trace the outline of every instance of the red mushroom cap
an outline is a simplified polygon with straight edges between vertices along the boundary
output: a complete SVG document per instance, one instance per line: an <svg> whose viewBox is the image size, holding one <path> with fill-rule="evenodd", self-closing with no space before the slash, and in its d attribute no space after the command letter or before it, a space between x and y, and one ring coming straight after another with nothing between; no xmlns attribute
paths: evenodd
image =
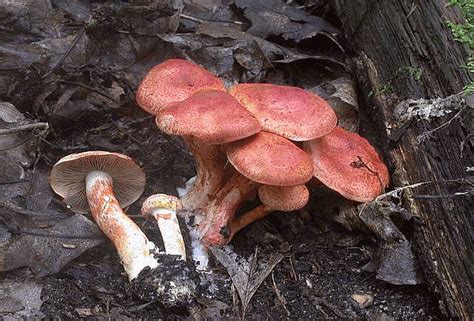
<svg viewBox="0 0 474 321"><path fill-rule="evenodd" d="M329 105L323 99L316 95L296 87L284 86L269 84L253 83L255 84L240 84L233 87L229 92L259 120L262 126L263 130L275 133L295 141L302 141L311 140L326 135L336 126L337 120L336 115Z"/></svg>
<svg viewBox="0 0 474 321"><path fill-rule="evenodd" d="M239 172L251 180L262 184L280 186L293 186L303 184L311 179L313 175L313 167L310 157L302 150L293 143L285 138L275 134L262 131L255 135L229 144L227 151L227 155L230 162Z"/></svg>
<svg viewBox="0 0 474 321"><path fill-rule="evenodd" d="M222 81L210 72L191 62L180 59L170 59L152 68L144 78L139 86L136 95L136 99L140 107L149 113L156 115L161 109L173 103L185 100L198 91L205 89L212 89L226 91Z"/></svg>
<svg viewBox="0 0 474 321"><path fill-rule="evenodd" d="M289 212L298 210L304 207L308 203L309 199L309 191L305 185L289 186L273 186L263 185L259 187L258 194L261 202L273 210Z"/></svg>
<svg viewBox="0 0 474 321"><path fill-rule="evenodd" d="M191 136L205 143L212 144L222 144L248 137L255 134L261 130L261 126L254 116L235 100L232 96L225 92L214 90L205 90L197 93L185 100L174 104L160 111L156 119L156 123L161 130L169 134L185 136Z"/></svg>
<svg viewBox="0 0 474 321"><path fill-rule="evenodd" d="M389 181L389 175L388 170L376 151L366 139L354 133L347 131L340 127L336 127L330 134L318 139L306 142L304 146L312 158L314 167L314 176L325 185L349 199L361 202L368 202L374 200L378 195L382 194Z"/></svg>

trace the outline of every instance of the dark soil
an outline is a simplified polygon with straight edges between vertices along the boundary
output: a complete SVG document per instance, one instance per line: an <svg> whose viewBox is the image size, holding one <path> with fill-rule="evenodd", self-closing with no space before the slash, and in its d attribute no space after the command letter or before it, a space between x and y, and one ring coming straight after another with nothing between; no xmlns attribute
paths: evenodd
<svg viewBox="0 0 474 321"><path fill-rule="evenodd" d="M246 230L236 237L234 242L236 252L245 256L252 255L258 245L261 256L279 251L285 254L285 258L276 267L254 296L246 317L253 319L364 319L380 320L384 318L420 320L438 319L439 313L436 301L423 285L415 286L395 286L376 280L372 273L365 272L361 269L369 260L374 244L363 246L340 246L333 244L334 235L328 238L327 233L317 231L317 224L312 219L302 222L298 216L292 223L284 220L292 214L276 213ZM44 279L43 300L42 312L49 317L75 318L87 316L121 318L127 317L138 318L159 318L190 317L187 308L167 308L158 302L151 303L140 299L129 291L129 285L113 248L107 243L90 251L69 265L59 273ZM220 290L210 298L199 300L203 310L216 307L215 300L225 303L224 308L219 311L222 318L238 318L239 304L233 301L233 292L225 270L217 264L213 270L218 276ZM367 294L373 296L373 303L365 308L360 308L350 297L354 294ZM278 233L278 231L289 230L289 223L296 233ZM295 220L300 227L294 228ZM336 235L343 237L351 237L347 235Z"/></svg>

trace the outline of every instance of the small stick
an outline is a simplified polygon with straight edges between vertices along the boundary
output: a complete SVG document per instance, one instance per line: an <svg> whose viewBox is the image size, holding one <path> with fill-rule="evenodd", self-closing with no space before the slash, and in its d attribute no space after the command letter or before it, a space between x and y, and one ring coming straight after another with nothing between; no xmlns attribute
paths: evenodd
<svg viewBox="0 0 474 321"><path fill-rule="evenodd" d="M75 85L83 88L94 92L116 103L118 103L115 99L105 93L104 93L97 89L84 84L83 83L65 80L60 80L57 82L68 84Z"/></svg>
<svg viewBox="0 0 474 321"><path fill-rule="evenodd" d="M181 13L180 12L179 16L185 19L199 23L210 22L208 21L198 18L188 15ZM243 25L244 23L240 21L213 21L211 22L224 23L230 23L239 25Z"/></svg>
<svg viewBox="0 0 474 321"><path fill-rule="evenodd" d="M84 34L86 30L86 28L82 27L79 32L69 48L68 49L59 60L52 68L49 72L48 72L42 77L43 79L50 75L52 73L58 68L60 67L65 60L70 54L77 44Z"/></svg>
<svg viewBox="0 0 474 321"><path fill-rule="evenodd" d="M279 290L275 281L274 274L273 270L272 272L272 276L273 288L276 295L278 299L282 305L288 317L292 316L286 305L286 300L283 296Z"/></svg>
<svg viewBox="0 0 474 321"><path fill-rule="evenodd" d="M48 129L50 124L42 122L37 122L39 123L34 123L30 124L20 125L13 128L4 129L0 129L0 135L4 135L21 132L27 131L35 129Z"/></svg>

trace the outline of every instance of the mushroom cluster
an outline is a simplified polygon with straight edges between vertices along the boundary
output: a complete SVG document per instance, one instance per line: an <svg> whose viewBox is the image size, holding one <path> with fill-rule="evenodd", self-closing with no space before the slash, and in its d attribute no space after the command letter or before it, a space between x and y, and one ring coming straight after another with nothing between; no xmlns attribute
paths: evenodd
<svg viewBox="0 0 474 321"><path fill-rule="evenodd" d="M375 150L366 139L337 126L337 117L331 107L319 96L296 87L257 83L249 84L238 84L227 90L221 80L210 72L191 62L179 59L170 59L154 67L145 77L139 87L136 98L141 108L156 116L156 123L160 130L168 134L182 136L196 160L197 175L191 190L182 198L183 207L198 213L197 226L202 242L209 246L227 244L240 229L274 211L293 211L305 207L310 194L304 184L314 177L325 185L349 199L360 202L369 202L383 192L389 182L388 170ZM258 196L262 205L240 216L235 214L241 204Z"/></svg>

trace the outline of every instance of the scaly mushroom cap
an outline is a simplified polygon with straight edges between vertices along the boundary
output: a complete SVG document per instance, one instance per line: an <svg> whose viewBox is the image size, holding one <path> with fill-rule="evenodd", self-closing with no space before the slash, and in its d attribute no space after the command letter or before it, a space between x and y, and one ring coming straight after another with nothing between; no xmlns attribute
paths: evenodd
<svg viewBox="0 0 474 321"><path fill-rule="evenodd" d="M321 97L296 87L284 86L269 84L255 83L253 84L239 84L235 86L230 90L230 94L233 96L259 120L262 126L263 130L275 133L295 141L302 141L311 140L325 135L331 132L336 125L337 121L336 115L329 105Z"/></svg>
<svg viewBox="0 0 474 321"><path fill-rule="evenodd" d="M155 194L150 196L143 202L141 210L141 214L145 217L151 216L154 209L167 209L171 211L177 212L182 208L181 201L177 197L165 194Z"/></svg>
<svg viewBox="0 0 474 321"><path fill-rule="evenodd" d="M141 168L135 164L131 158L122 154L102 151L91 151L87 152L72 154L62 158L53 166L50 177L51 187L56 193L64 198L64 202L74 211L81 213L85 213L90 209L86 195L86 178L87 174L93 171L101 171L105 172L112 177L114 195L122 208L128 206L138 199L144 190L145 184L145 174Z"/></svg>
<svg viewBox="0 0 474 321"><path fill-rule="evenodd" d="M140 107L149 113L156 115L161 109L166 107L173 103L185 100L198 91L206 89L212 89L226 91L222 81L210 72L191 62L180 59L170 59L152 68L144 78L139 86L136 95L137 102Z"/></svg>
<svg viewBox="0 0 474 321"><path fill-rule="evenodd" d="M284 186L293 186L303 184L311 179L313 172L313 168L311 160L307 154L288 139L272 133L262 131L253 136L229 144L227 148L227 155L230 163L242 174L251 180L265 185Z"/></svg>
<svg viewBox="0 0 474 321"><path fill-rule="evenodd" d="M368 202L374 200L378 195L382 194L389 181L389 175L388 170L376 151L366 139L354 133L347 131L340 127L336 127L330 134L318 139L310 141L304 143L305 150L310 154L313 161L314 169L314 176L325 185L338 192L343 196L349 199L361 202Z"/></svg>
<svg viewBox="0 0 474 321"><path fill-rule="evenodd" d="M261 130L261 126L254 116L235 100L232 96L225 92L214 90L205 90L197 93L185 100L171 105L165 109L161 110L156 119L156 123L161 130L169 134L184 136L191 136L205 143L212 144L222 144L248 137L255 134Z"/></svg>
<svg viewBox="0 0 474 321"><path fill-rule="evenodd" d="M287 212L294 211L298 210L302 208L308 203L309 199L309 191L305 185L289 186L273 186L263 185L259 187L258 193L260 201L269 207L274 210Z"/></svg>

